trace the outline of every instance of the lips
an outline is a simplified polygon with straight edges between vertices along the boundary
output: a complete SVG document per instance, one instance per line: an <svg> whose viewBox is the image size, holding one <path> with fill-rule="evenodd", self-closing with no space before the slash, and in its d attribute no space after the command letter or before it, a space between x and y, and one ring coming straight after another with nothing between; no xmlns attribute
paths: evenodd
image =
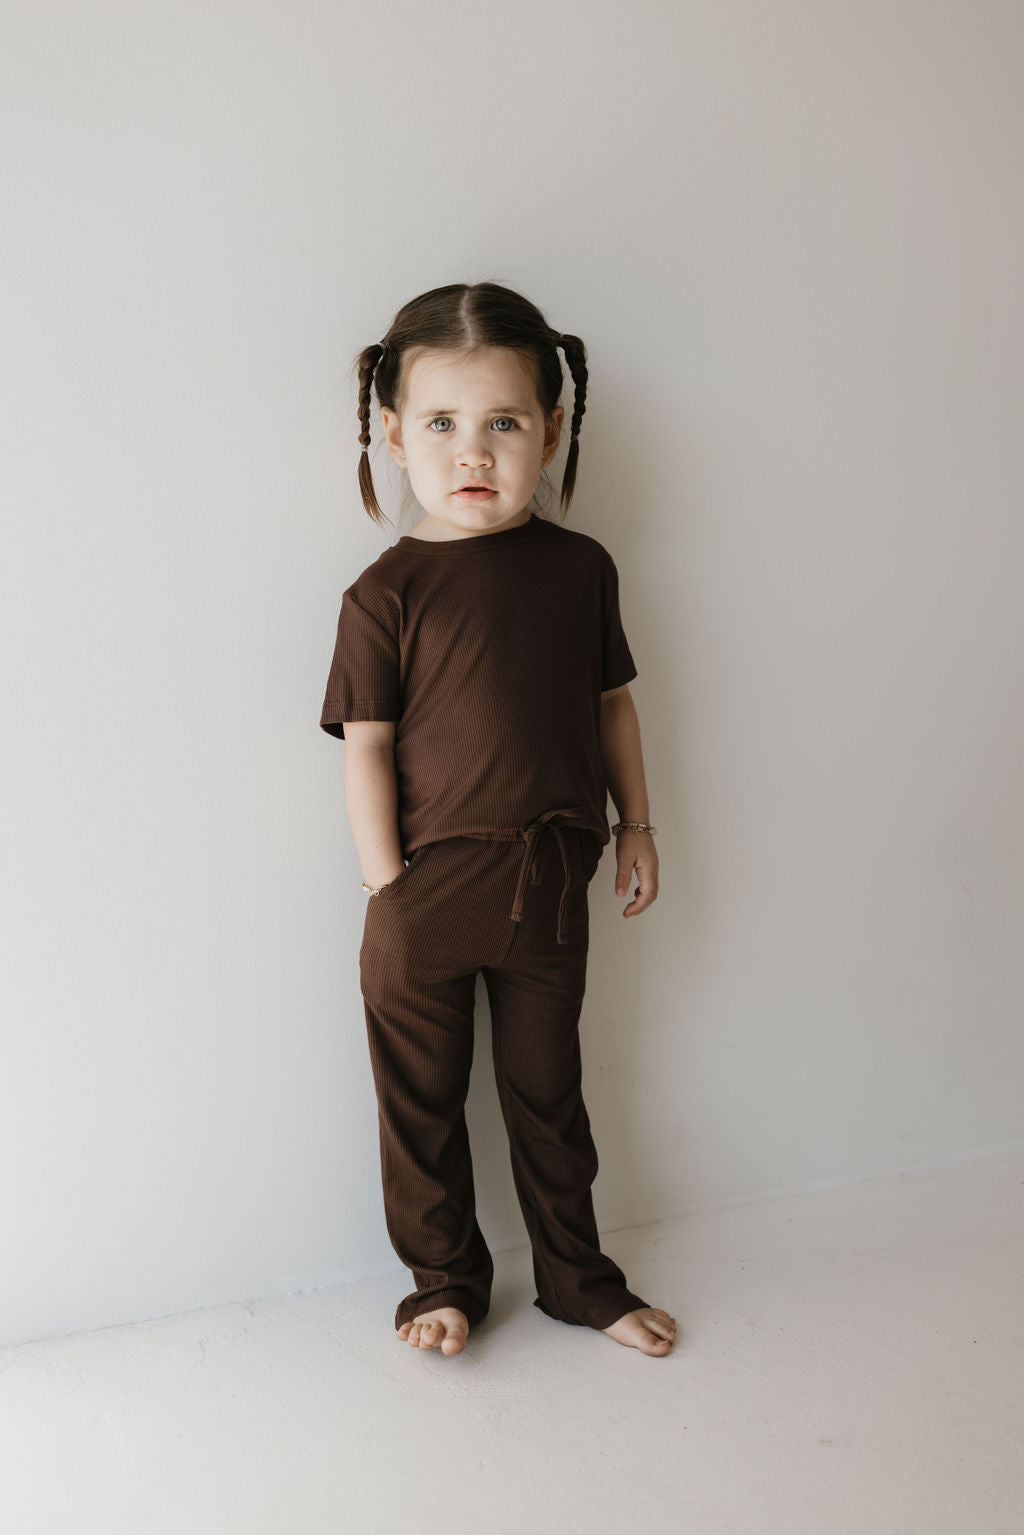
<svg viewBox="0 0 1024 1535"><path fill-rule="evenodd" d="M457 488L459 492L473 490L483 490L492 491L494 488L481 482L471 482Z"/></svg>

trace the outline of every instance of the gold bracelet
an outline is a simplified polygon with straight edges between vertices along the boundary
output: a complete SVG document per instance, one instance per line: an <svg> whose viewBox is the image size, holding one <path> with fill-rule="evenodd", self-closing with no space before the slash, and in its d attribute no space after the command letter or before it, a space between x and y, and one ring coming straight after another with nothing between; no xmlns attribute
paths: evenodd
<svg viewBox="0 0 1024 1535"><path fill-rule="evenodd" d="M378 895L382 889L387 886L375 888L370 886L364 879L361 883L361 888L366 890L372 895ZM403 858L404 867L408 867L408 860ZM400 875L397 875L393 878L397 879ZM393 880L386 883L389 884L394 882Z"/></svg>
<svg viewBox="0 0 1024 1535"><path fill-rule="evenodd" d="M658 829L652 825L645 823L618 821L611 829L612 834L616 834L623 830L631 830L650 833L654 835Z"/></svg>

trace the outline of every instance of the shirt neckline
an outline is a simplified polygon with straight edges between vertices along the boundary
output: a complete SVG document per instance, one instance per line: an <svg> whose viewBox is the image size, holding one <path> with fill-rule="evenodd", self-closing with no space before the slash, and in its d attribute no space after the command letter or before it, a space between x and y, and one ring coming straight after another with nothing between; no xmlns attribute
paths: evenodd
<svg viewBox="0 0 1024 1535"><path fill-rule="evenodd" d="M398 539L396 546L431 553L446 554L463 553L484 548L500 547L525 540L535 532L543 520L531 512L529 520L512 528L486 534L479 534L468 537L439 540L427 540L405 535Z"/></svg>

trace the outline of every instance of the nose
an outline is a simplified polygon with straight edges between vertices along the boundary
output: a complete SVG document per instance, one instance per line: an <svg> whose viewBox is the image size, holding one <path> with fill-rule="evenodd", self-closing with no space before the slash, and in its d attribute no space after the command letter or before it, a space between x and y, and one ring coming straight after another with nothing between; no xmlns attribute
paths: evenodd
<svg viewBox="0 0 1024 1535"><path fill-rule="evenodd" d="M472 468L487 465L493 463L493 457L489 446L476 429L472 429L467 432L459 449L458 460L460 467Z"/></svg>

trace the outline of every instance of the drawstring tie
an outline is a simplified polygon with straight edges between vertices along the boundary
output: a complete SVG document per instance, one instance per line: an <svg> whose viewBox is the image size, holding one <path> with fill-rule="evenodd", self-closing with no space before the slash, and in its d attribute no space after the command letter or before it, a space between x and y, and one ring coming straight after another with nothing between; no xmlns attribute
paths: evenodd
<svg viewBox="0 0 1024 1535"><path fill-rule="evenodd" d="M558 910L557 931L557 942L563 944L569 941L565 929L565 917L571 884L571 869L561 829L554 818L558 817L570 821L582 819L585 814L574 807L548 810L536 820L518 831L526 843L510 919L520 923L524 918L523 906L527 881L535 885L540 883L540 872L536 862L536 853L540 838L545 830L553 832L559 847L565 878Z"/></svg>
<svg viewBox="0 0 1024 1535"><path fill-rule="evenodd" d="M572 824L587 824L587 813L578 807L549 809L534 821L522 827L509 830L492 830L485 832L466 832L458 834L480 840L513 841L522 838L526 844L518 878L511 918L514 922L522 922L524 918L523 906L527 881L535 885L541 882L539 870L536 865L536 853L541 834L546 830L552 831L557 839L565 875L565 879L558 910L557 940L561 945L569 942L565 927L565 917L571 883L571 869L562 834L555 817Z"/></svg>

